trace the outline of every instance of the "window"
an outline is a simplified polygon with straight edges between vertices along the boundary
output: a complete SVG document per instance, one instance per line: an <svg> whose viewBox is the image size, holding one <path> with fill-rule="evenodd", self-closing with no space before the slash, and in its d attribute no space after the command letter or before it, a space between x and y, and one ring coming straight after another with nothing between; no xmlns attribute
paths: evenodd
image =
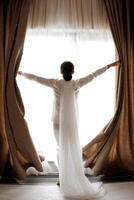
<svg viewBox="0 0 134 200"><path fill-rule="evenodd" d="M75 66L75 70L74 79L87 75L111 62L115 61L115 47L113 42L111 39L103 40L98 37L94 38L90 37L88 33L85 32L81 33L77 33L72 31L64 33L62 32L54 32L48 33L32 31L28 31L26 37L23 55L19 70L22 71L35 74L47 78L61 78L60 71L60 64L64 61L69 60L73 62ZM84 87L80 91L78 100L79 106L79 129L80 141L82 146L86 144L96 136L113 116L114 112L115 76L115 69L112 68ZM37 150L43 152L47 160L56 160L56 144L53 132L53 128L51 120L53 101L53 90L49 88L28 80L18 75L17 80L22 96L26 112L25 117L28 124L30 133Z"/></svg>

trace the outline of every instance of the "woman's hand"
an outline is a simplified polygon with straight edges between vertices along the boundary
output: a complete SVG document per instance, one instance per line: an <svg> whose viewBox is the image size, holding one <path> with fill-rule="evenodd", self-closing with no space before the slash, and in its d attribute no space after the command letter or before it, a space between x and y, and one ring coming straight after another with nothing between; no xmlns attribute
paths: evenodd
<svg viewBox="0 0 134 200"><path fill-rule="evenodd" d="M116 61L112 63L107 65L108 68L113 67L119 67L121 63L119 59L118 61Z"/></svg>
<svg viewBox="0 0 134 200"><path fill-rule="evenodd" d="M18 71L17 74L22 75L23 72L22 71Z"/></svg>

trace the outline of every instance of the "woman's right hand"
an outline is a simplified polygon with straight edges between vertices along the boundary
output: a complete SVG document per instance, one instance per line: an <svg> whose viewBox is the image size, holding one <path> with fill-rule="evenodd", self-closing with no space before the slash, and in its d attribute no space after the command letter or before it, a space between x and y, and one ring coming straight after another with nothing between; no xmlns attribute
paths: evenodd
<svg viewBox="0 0 134 200"><path fill-rule="evenodd" d="M108 68L117 66L118 68L120 66L121 62L119 59L118 61L116 61L112 63L107 65L108 67Z"/></svg>

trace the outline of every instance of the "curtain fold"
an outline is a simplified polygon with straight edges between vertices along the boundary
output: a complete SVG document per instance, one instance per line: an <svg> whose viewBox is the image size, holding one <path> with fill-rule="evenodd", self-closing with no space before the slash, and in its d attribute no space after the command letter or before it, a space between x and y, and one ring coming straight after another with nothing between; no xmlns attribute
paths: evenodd
<svg viewBox="0 0 134 200"><path fill-rule="evenodd" d="M27 26L27 22L30 5L30 0L25 0L20 1L18 0L14 0L10 1L0 1L0 11L1 15L0 24L1 31L0 38L1 42L0 49L0 66L0 77L1 75L0 84L0 133L1 141L0 146L2 158L0 172L2 177L4 168L10 170L6 163L10 164L11 171L5 171L4 173L18 178L23 179L26 175L25 171L28 166L34 166L37 170L42 171L42 166L38 155L37 154L30 136L26 122L24 118L24 109L19 90L16 83L16 74L18 69L22 54L25 35Z"/></svg>
<svg viewBox="0 0 134 200"><path fill-rule="evenodd" d="M116 46L119 56L121 60L121 66L118 71L117 78L116 105L116 110L115 115L112 120L111 120L97 137L89 143L83 148L83 153L85 160L86 158L85 166L93 167L94 174L98 174L102 173L111 175L116 174L125 173L134 174L134 122L133 124L134 116L134 37L132 16L134 5L132 1L114 0L113 1L107 0L103 0L102 3L104 3L109 21L111 29Z"/></svg>
<svg viewBox="0 0 134 200"><path fill-rule="evenodd" d="M0 42L1 40L0 49L0 149L1 153L0 160L0 178L2 177L4 170L8 157L8 145L6 136L5 127L5 119L3 118L4 114L4 31L3 27L4 7L5 6L1 0L0 5L0 37Z"/></svg>
<svg viewBox="0 0 134 200"><path fill-rule="evenodd" d="M98 5L105 6L111 29L118 53L121 60L121 68L118 70L117 79L116 106L115 115L111 121L106 126L99 135L83 148L83 154L85 158L85 165L93 168L95 174L101 174L99 173L110 174L129 173L134 174L134 98L134 34L133 30L134 22L132 21L133 17L134 3L130 0L126 1L120 0L109 1L111 0L94 1L84 0L85 1L69 0L57 0L53 1L49 0L34 0L30 13L29 24L30 27L51 27L58 26L64 28L65 25L70 28L92 29L100 27L107 27L107 21L105 15L100 19L98 16L95 20L92 18L99 15L97 14L103 10L93 9L98 7ZM30 165L34 166L37 170L41 171L42 167L38 156L32 142L24 116L24 109L22 100L15 79L23 51L23 47L30 5L31 0L13 0L11 1L0 1L0 39L1 43L0 48L0 149L1 153L0 160L0 176L3 176L6 167L7 163L11 165L11 174L19 179L23 179L25 176L25 169ZM72 12L74 7L76 12ZM62 16L60 21L58 16ZM53 17L48 14L52 13ZM61 15L59 12L61 9Z"/></svg>
<svg viewBox="0 0 134 200"><path fill-rule="evenodd" d="M35 28L56 29L74 29L72 30L79 29L101 29L101 28L105 29L109 26L108 21L105 14L104 7L101 3L100 1L96 0L34 0L33 4L31 6L29 18L28 23L29 28Z"/></svg>

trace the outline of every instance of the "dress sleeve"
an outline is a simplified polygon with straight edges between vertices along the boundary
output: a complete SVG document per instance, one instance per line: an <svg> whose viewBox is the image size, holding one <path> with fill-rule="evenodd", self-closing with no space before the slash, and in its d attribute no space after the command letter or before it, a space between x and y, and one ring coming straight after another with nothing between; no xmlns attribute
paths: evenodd
<svg viewBox="0 0 134 200"><path fill-rule="evenodd" d="M92 81L92 80L105 72L108 68L107 66L102 68L101 68L90 74L82 78L76 80L76 83L77 87L81 87Z"/></svg>
<svg viewBox="0 0 134 200"><path fill-rule="evenodd" d="M28 79L36 82L49 87L54 88L57 82L57 79L50 79L38 76L36 76L36 75L23 72L21 72L21 75Z"/></svg>

